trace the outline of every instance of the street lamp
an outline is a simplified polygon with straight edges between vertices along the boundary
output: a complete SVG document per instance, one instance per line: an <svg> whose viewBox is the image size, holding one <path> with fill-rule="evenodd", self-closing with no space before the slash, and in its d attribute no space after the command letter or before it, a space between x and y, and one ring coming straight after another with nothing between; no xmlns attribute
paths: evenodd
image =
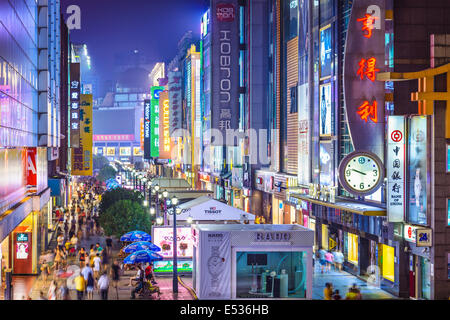
<svg viewBox="0 0 450 320"><path fill-rule="evenodd" d="M172 210L170 212L168 209L168 213L173 215L173 293L178 293L178 285L177 264L177 237L176 220L176 216L180 214L181 214L181 209L177 208L178 200L179 199L174 196L171 200L171 206Z"/></svg>
<svg viewBox="0 0 450 320"><path fill-rule="evenodd" d="M150 213L151 215L155 215L156 211L154 207L151 207L150 209Z"/></svg>
<svg viewBox="0 0 450 320"><path fill-rule="evenodd" d="M147 203L146 196L146 186L147 178L144 176L142 179L143 185L143 189L144 201L144 206L148 206L145 203Z"/></svg>
<svg viewBox="0 0 450 320"><path fill-rule="evenodd" d="M155 197L156 209L156 216L158 217L159 215L159 198L160 194L158 192L160 188L159 185L155 185L152 190L152 194L153 193L157 196ZM158 218L157 220L158 223Z"/></svg>
<svg viewBox="0 0 450 320"><path fill-rule="evenodd" d="M162 193L162 197L164 201L164 225L167 225L167 216L166 212L168 207L170 200L167 199L169 195L168 191L166 190L165 189Z"/></svg>

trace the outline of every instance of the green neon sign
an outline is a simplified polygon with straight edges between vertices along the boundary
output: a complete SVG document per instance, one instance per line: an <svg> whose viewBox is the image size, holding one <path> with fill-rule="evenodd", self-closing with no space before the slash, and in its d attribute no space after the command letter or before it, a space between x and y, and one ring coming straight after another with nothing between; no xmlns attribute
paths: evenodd
<svg viewBox="0 0 450 320"><path fill-rule="evenodd" d="M160 86L152 86L151 89L151 115L150 119L151 131L150 137L151 147L151 157L159 157L159 94L164 91L164 87Z"/></svg>

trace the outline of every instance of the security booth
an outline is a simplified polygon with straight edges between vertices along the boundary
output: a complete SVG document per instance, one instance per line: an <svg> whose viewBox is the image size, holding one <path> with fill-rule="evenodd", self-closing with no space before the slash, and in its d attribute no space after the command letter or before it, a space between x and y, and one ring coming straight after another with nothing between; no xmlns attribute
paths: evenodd
<svg viewBox="0 0 450 320"><path fill-rule="evenodd" d="M312 299L312 252L314 240L314 231L298 225L213 224L198 224L192 226L193 252L193 286L199 299Z"/></svg>

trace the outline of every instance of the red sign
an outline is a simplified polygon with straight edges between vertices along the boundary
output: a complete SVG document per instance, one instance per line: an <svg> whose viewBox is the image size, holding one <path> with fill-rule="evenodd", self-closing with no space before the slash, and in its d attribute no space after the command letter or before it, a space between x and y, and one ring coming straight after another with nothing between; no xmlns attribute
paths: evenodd
<svg viewBox="0 0 450 320"><path fill-rule="evenodd" d="M397 143L401 141L403 137L402 132L400 130L396 130L391 133L391 139L395 142Z"/></svg>
<svg viewBox="0 0 450 320"><path fill-rule="evenodd" d="M357 21L363 22L362 31L366 31L367 32L362 35L367 38L371 38L372 34L372 30L374 27L375 18L376 19L378 19L378 17L375 17L369 14L365 14L364 18L357 19Z"/></svg>
<svg viewBox="0 0 450 320"><path fill-rule="evenodd" d="M357 112L361 119L367 122L369 117L372 122L376 123L378 122L377 113L377 103L378 102L374 101L371 106L368 101L364 101L364 103L359 107Z"/></svg>
<svg viewBox="0 0 450 320"><path fill-rule="evenodd" d="M33 148L27 148L27 160L26 165L27 185L30 186L37 186L37 165L36 167L37 161L37 151L35 147Z"/></svg>
<svg viewBox="0 0 450 320"><path fill-rule="evenodd" d="M221 22L233 22L235 18L235 8L233 4L229 3L221 3L217 5L216 13L217 17L217 19Z"/></svg>
<svg viewBox="0 0 450 320"><path fill-rule="evenodd" d="M362 81L364 77L365 74L370 81L375 81L376 76L376 72L379 72L380 70L375 68L376 62L376 58L372 57L367 60L363 58L360 60L359 64L359 68L357 72L357 73L360 77Z"/></svg>
<svg viewBox="0 0 450 320"><path fill-rule="evenodd" d="M115 134L111 135L94 135L94 141L134 141L134 135L132 134L126 134L120 135Z"/></svg>
<svg viewBox="0 0 450 320"><path fill-rule="evenodd" d="M199 179L203 181L210 182L210 176L206 174L199 173Z"/></svg>

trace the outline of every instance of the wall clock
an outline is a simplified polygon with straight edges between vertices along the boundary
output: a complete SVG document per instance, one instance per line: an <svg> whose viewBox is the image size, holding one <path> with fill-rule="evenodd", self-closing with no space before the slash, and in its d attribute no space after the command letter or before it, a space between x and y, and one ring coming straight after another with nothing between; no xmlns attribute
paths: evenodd
<svg viewBox="0 0 450 320"><path fill-rule="evenodd" d="M357 151L349 154L343 159L339 166L339 180L341 184L349 193L360 196L364 196L372 194L377 191L384 180L385 170L383 163L376 155L370 152L362 151Z"/></svg>

